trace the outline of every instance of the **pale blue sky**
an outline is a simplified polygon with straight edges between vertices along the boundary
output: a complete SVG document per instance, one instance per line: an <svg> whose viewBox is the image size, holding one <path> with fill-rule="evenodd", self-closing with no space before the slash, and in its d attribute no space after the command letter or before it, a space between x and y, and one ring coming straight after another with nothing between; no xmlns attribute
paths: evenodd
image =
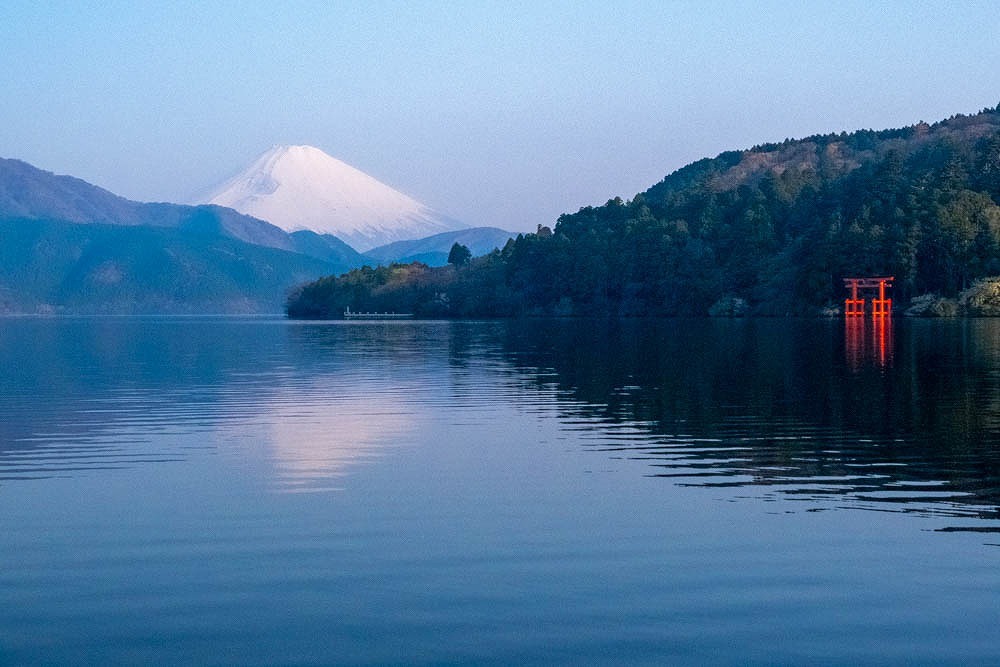
<svg viewBox="0 0 1000 667"><path fill-rule="evenodd" d="M757 144L830 131L895 127L976 111L1000 103L1000 2L606 2L231 2L48 2L5 0L0 8L0 157L16 157L51 171L75 175L132 199L180 201L228 177L273 144L310 143L468 224L524 230L617 195L627 199L690 161Z"/></svg>

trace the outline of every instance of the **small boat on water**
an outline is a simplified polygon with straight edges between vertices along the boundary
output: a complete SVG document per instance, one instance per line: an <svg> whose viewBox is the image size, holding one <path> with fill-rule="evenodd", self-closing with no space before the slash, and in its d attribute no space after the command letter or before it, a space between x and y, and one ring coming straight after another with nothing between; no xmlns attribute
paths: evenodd
<svg viewBox="0 0 1000 667"><path fill-rule="evenodd" d="M344 313L344 318L355 320L382 320L409 319L413 317L412 313L380 312L361 312L351 311L349 306Z"/></svg>

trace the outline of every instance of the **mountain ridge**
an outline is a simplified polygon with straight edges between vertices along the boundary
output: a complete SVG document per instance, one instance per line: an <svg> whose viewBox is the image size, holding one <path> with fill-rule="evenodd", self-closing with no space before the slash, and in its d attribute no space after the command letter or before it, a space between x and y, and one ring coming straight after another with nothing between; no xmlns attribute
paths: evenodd
<svg viewBox="0 0 1000 667"><path fill-rule="evenodd" d="M294 251L294 245L284 232L270 223L215 205L193 206L163 202L139 202L127 199L76 177L45 171L21 160L0 158L0 217L9 218L58 220L80 224L98 223L125 226L183 227L187 225L203 225L216 224L220 233L252 244Z"/></svg>
<svg viewBox="0 0 1000 667"><path fill-rule="evenodd" d="M0 219L0 314L219 314L278 313L289 291L297 284L339 270L334 264L293 252L250 244L225 236L200 234L179 228L116 225L101 223L81 224L51 219Z"/></svg>
<svg viewBox="0 0 1000 667"><path fill-rule="evenodd" d="M217 205L194 206L131 201L78 178L53 174L16 159L0 159L0 313L163 313L279 312L288 291L300 282L363 265L365 259L339 239L306 233L291 235L268 223Z"/></svg>
<svg viewBox="0 0 1000 667"><path fill-rule="evenodd" d="M413 261L420 261L432 266L440 266L446 264L451 247L455 242L467 246L474 257L483 255L503 247L509 239L516 238L516 234L494 227L477 227L450 232L445 232L420 239L395 242L372 249L364 253L364 257L383 264L391 262L406 263Z"/></svg>
<svg viewBox="0 0 1000 667"><path fill-rule="evenodd" d="M0 218L56 220L81 224L106 224L124 226L145 226L183 229L200 233L216 233L251 244L305 254L346 266L360 265L364 258L339 239L328 235L317 241L289 234L273 224L222 206L211 204L191 205L162 202L139 202L127 199L76 177L48 172L18 159L0 158Z"/></svg>

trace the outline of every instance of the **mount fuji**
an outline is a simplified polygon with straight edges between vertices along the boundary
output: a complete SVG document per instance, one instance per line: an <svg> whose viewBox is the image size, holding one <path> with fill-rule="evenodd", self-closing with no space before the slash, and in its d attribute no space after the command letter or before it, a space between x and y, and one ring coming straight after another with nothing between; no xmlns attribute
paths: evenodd
<svg viewBox="0 0 1000 667"><path fill-rule="evenodd" d="M347 164L328 155L318 148L302 145L274 147L257 158L248 168L209 192L200 202L225 206L275 225L289 232L304 230L336 236L360 252L397 241L416 239L469 227L440 213Z"/></svg>

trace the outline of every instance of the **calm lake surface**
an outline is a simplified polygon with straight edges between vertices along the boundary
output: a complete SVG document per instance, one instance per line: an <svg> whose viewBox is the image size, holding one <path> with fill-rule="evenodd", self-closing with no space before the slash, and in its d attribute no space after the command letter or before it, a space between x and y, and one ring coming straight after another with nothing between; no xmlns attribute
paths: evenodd
<svg viewBox="0 0 1000 667"><path fill-rule="evenodd" d="M0 319L0 664L392 664L463 663L522 664L998 664L1000 644L1000 321L897 321L886 326L828 321L744 320L303 323L264 319Z"/></svg>

